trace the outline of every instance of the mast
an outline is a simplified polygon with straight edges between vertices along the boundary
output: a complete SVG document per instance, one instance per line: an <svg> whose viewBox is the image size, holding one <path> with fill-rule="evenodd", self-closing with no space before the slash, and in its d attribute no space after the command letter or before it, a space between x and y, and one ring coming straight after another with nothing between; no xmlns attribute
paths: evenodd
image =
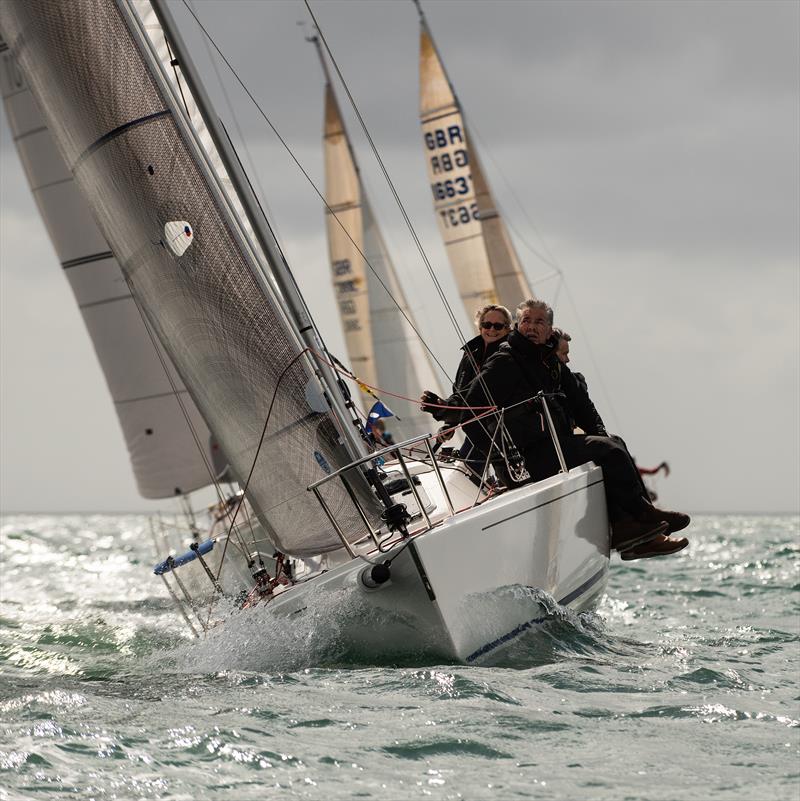
<svg viewBox="0 0 800 801"><path fill-rule="evenodd" d="M177 56L181 71L187 82L222 160L224 166L244 207L258 242L269 260L271 272L285 300L296 330L315 364L318 376L326 389L326 399L341 422L345 445L355 461L369 452L358 430L360 426L351 402L344 400L341 381L327 362L322 360L319 354L327 352L293 276L257 201L251 187L211 104L170 10L165 0L151 0L153 8Z"/></svg>

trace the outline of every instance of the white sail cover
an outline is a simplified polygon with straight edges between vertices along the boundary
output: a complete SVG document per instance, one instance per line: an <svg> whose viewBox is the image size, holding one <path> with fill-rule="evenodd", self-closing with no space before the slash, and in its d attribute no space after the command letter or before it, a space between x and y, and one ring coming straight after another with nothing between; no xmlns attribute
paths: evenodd
<svg viewBox="0 0 800 801"><path fill-rule="evenodd" d="M395 418L384 422L396 441L430 431L431 417L420 411L416 400L424 389L441 392L428 354L415 330L416 325L366 195L345 126L331 84L327 81L325 97L325 128L324 133L326 176L326 217L333 283L345 332L350 364L359 379L378 388L382 401L395 413Z"/></svg>
<svg viewBox="0 0 800 801"><path fill-rule="evenodd" d="M460 108L427 26L423 19L420 34L420 114L429 180L439 227L462 300L470 319L479 307L487 303L500 303L513 310L522 300L533 296L504 224L498 213L474 147L469 138Z"/></svg>
<svg viewBox="0 0 800 801"><path fill-rule="evenodd" d="M322 400L321 387L277 296L261 272L262 257L255 252L189 124L179 95L174 94L130 4L108 0L68 0L52 3L0 2L0 31L24 70L63 157L120 264L128 284L240 479L251 475L247 495L274 544L285 553L301 556L337 549L342 543L306 486L350 462L335 421ZM366 533L344 488L336 481L325 485L325 499L333 515L353 540ZM164 242L166 224L177 220L190 223L192 242L179 257ZM361 474L352 475L353 488L366 500L369 519L376 525L379 509Z"/></svg>
<svg viewBox="0 0 800 801"><path fill-rule="evenodd" d="M59 152L22 73L4 42L0 39L0 90L12 135L31 190L59 260L73 292L102 369L123 433L140 495L146 498L163 498L193 491L213 481L209 430L165 352L148 333L117 262Z"/></svg>

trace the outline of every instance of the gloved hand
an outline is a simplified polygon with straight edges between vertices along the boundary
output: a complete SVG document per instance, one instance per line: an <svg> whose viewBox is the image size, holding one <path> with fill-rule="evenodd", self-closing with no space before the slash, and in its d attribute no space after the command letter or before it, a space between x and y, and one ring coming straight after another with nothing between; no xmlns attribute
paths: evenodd
<svg viewBox="0 0 800 801"><path fill-rule="evenodd" d="M455 434L455 429L445 426L436 434L436 439L437 443L443 443L453 438Z"/></svg>
<svg viewBox="0 0 800 801"><path fill-rule="evenodd" d="M435 420L443 420L445 409L441 408L437 408L437 406L446 406L446 402L436 394L427 390L423 392L420 401L421 405L420 407L421 411L431 414Z"/></svg>

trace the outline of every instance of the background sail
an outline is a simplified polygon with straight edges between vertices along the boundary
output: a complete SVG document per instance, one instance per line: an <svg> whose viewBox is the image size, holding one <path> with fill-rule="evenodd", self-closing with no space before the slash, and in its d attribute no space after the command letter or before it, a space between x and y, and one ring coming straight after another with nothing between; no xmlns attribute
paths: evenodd
<svg viewBox="0 0 800 801"><path fill-rule="evenodd" d="M471 320L477 308L486 303L500 303L513 310L522 299L533 296L503 222L498 213L483 172L478 163L476 151L469 138L460 108L424 19L420 34L420 114L428 173L438 223L455 278L466 310Z"/></svg>
<svg viewBox="0 0 800 801"><path fill-rule="evenodd" d="M4 42L0 41L0 88L9 125L28 183L82 315L115 406L140 494L146 498L163 498L192 491L212 483L209 430L165 352L148 333L117 262L92 217L91 212L60 155L24 77ZM181 405L192 424L187 424ZM201 446L194 441L192 427Z"/></svg>
<svg viewBox="0 0 800 801"><path fill-rule="evenodd" d="M22 65L62 153L149 320L239 477L247 476L256 461L247 495L275 545L286 553L303 556L342 547L324 514L305 487L349 461L309 360L299 355L302 349L280 302L261 272L259 254L253 251L220 187L129 7L106 0L76 0L60 4L0 3L0 26L10 47ZM326 500L346 531L363 536L348 496L337 484L328 485ZM165 233L167 223L183 222L191 243L178 257ZM264 442L255 459L268 410L269 422ZM377 521L377 504L369 511Z"/></svg>
<svg viewBox="0 0 800 801"><path fill-rule="evenodd" d="M368 268L361 255L364 251L362 204L362 187L352 159L338 106L330 83L326 83L325 98L324 146L326 185L326 223L332 280L344 332L350 367L359 379L372 386L378 384L370 321L370 296L368 286Z"/></svg>
<svg viewBox="0 0 800 801"><path fill-rule="evenodd" d="M414 320L360 179L359 172L333 89L329 80L326 84L325 110L326 200L340 222L326 209L326 215L332 274L352 368L361 380L394 394L416 399L425 388L439 393L439 383L427 352L409 320ZM431 430L431 417L419 411L418 403L378 392L397 417L386 421L387 430L392 432L396 441ZM342 225L360 248L372 269L367 264L343 230Z"/></svg>

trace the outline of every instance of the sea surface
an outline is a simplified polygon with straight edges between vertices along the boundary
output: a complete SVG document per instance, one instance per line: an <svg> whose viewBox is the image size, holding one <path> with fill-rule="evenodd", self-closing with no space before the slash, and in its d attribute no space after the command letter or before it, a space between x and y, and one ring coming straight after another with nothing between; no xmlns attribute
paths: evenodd
<svg viewBox="0 0 800 801"><path fill-rule="evenodd" d="M344 656L336 640L338 606L324 606L293 627L266 617L234 618L206 639L193 639L152 569L154 548L145 516L70 516L12 515L2 518L0 593L0 799L401 799L593 799L635 800L800 799L800 521L797 516L701 516L690 529L691 546L679 556L626 563L614 558L606 597L596 612L579 616L555 606L540 629L527 633L497 666L473 668L455 664L366 664Z"/></svg>

